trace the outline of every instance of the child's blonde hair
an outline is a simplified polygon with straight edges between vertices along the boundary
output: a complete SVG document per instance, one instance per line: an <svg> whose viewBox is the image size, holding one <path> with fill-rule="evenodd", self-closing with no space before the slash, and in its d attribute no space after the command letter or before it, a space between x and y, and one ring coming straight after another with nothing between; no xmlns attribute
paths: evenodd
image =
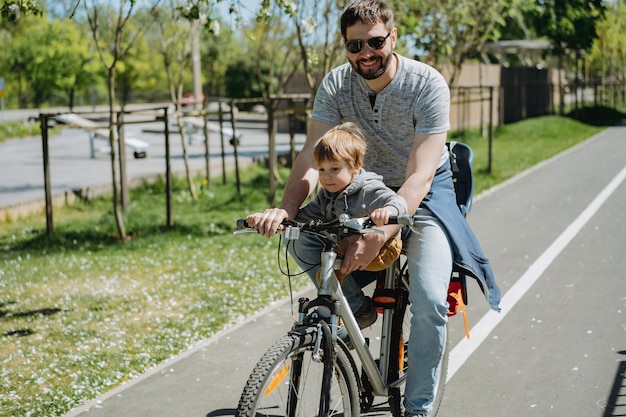
<svg viewBox="0 0 626 417"><path fill-rule="evenodd" d="M366 150L366 143L359 127L355 123L347 122L332 128L325 133L315 147L313 156L315 161L318 165L323 161L345 161L351 168L362 167L363 161Z"/></svg>

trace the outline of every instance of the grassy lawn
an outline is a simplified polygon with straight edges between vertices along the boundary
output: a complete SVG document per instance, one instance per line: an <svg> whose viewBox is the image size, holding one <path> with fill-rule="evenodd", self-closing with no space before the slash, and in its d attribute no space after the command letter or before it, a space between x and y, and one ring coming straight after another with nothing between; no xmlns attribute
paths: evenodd
<svg viewBox="0 0 626 417"><path fill-rule="evenodd" d="M44 215L6 222L0 225L0 382L0 416L58 416L134 377L289 294L288 280L276 269L278 238L268 240L254 235L232 236L236 219L250 212L265 209L267 199L267 173L263 167L255 166L243 173L244 199L237 196L234 184L214 184L201 190L199 202L191 201L184 183L175 180L174 228L165 228L164 184L160 183L132 190L130 207L125 214L126 229L134 236L128 243L117 242L110 200L102 198L55 210L55 236L47 238ZM497 130L493 145L493 173L487 173L487 140L470 132L462 139L474 148L477 193L503 181L547 158L599 132L604 127L551 116L508 125ZM308 283L308 278L297 277L293 288L300 288ZM282 168L281 175L286 178L288 171Z"/></svg>
<svg viewBox="0 0 626 417"><path fill-rule="evenodd" d="M475 157L473 166L475 175L475 196L481 192L562 151L601 131L602 127L582 123L566 117L550 116L545 116L499 127L495 130L492 148L492 173L487 172L488 162L488 140L475 133L457 139L470 145L474 151Z"/></svg>
<svg viewBox="0 0 626 417"><path fill-rule="evenodd" d="M26 137L39 136L40 138L41 132L40 125L38 122L28 121L22 122L10 122L0 123L0 143L4 142L9 139L22 138ZM56 127L51 127L48 134L52 135L55 134L55 130L60 130Z"/></svg>

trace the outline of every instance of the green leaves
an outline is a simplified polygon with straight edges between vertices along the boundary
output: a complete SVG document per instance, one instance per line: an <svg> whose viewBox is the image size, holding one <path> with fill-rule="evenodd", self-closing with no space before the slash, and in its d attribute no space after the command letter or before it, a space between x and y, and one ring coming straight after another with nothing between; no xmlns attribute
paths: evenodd
<svg viewBox="0 0 626 417"><path fill-rule="evenodd" d="M410 34L415 34L415 46L421 54L426 55L437 66L444 64L452 64L453 71L448 82L454 84L456 74L467 57L480 51L496 25L500 20L507 1L503 0L483 0L465 1L443 0L404 0L401 5L402 12L396 14L399 24L404 26L403 32Z"/></svg>
<svg viewBox="0 0 626 417"><path fill-rule="evenodd" d="M545 6L539 10L535 22L539 34L547 37L553 41L557 53L562 53L565 49L582 50L589 48L596 36L596 25L604 12L604 5L602 0L545 0Z"/></svg>
<svg viewBox="0 0 626 417"><path fill-rule="evenodd" d="M0 13L3 19L6 19L10 21L14 21L18 19L23 15L34 15L41 16L43 13L41 6L34 0L6 0L0 9Z"/></svg>

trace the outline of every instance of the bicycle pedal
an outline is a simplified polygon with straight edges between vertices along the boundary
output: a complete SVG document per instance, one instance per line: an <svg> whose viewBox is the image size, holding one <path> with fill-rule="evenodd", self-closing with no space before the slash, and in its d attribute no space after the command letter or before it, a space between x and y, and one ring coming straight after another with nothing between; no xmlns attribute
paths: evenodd
<svg viewBox="0 0 626 417"><path fill-rule="evenodd" d="M387 309L391 309L395 308L398 300L397 294L396 290L379 288L374 291L373 298L379 313L382 313L382 310Z"/></svg>

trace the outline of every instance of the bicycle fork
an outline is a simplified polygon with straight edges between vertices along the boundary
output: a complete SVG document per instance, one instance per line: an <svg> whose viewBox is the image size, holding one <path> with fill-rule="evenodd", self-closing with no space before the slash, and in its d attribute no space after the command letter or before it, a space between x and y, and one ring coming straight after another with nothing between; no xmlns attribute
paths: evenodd
<svg viewBox="0 0 626 417"><path fill-rule="evenodd" d="M322 251L318 297L313 301L300 299L299 320L302 324L311 308L317 308L317 312L323 320L318 325L316 342L313 348L312 359L323 363L323 375L319 408L319 416L326 416L329 410L329 396L325 395L328 391L334 371L335 351L338 323L338 316L342 316L343 322L355 351L360 359L364 371L369 379L373 394L377 396L388 396L391 387L387 385L390 356L391 336L391 320L393 320L393 309L385 309L383 315L383 330L381 345L380 363L377 364L362 333L334 272L341 265L334 250ZM387 269L385 288L394 288L396 266ZM329 308L325 312L320 307Z"/></svg>
<svg viewBox="0 0 626 417"><path fill-rule="evenodd" d="M387 396L388 392L386 383L387 379L381 376L381 371L384 370L385 376L389 359L390 325L385 328L389 329L386 339L386 349L381 346L387 353L385 356L385 361L381 361L381 370L380 372L366 342L365 338L361 332L357 322L347 300L342 291L341 287L338 283L334 270L340 268L340 260L337 259L337 254L332 250L322 252L320 273L321 281L319 285L318 292L319 296L330 296L333 300L338 301L341 308L340 314L353 346L362 363L363 368L370 380L373 393L378 396ZM393 273L394 267L387 269L387 276L386 280L390 280L390 287L393 287ZM391 320L391 312L385 309L384 320ZM336 337L336 327L333 322L332 331L332 338ZM385 367L382 367L382 362L385 362Z"/></svg>

